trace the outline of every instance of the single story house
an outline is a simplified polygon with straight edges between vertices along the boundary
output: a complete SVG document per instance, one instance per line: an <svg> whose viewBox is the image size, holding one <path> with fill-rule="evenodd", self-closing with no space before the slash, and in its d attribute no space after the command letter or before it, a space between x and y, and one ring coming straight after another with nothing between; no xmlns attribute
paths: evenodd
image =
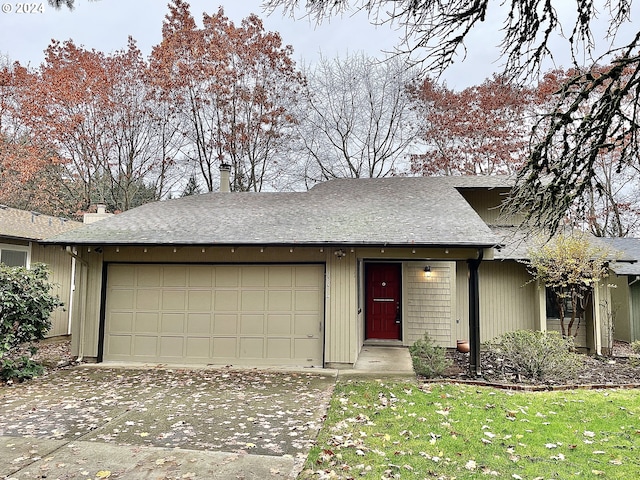
<svg viewBox="0 0 640 480"><path fill-rule="evenodd" d="M52 327L47 336L67 335L71 333L71 320L73 316L73 304L72 287L75 281L75 260L64 252L59 246L41 244L42 239L73 230L82 226L82 223L29 211L21 210L0 205L0 262L10 266L19 266L28 267L34 263L43 263L47 265L51 272L50 280L53 285L53 293L57 294L64 303L65 307L56 309L52 315Z"/></svg>
<svg viewBox="0 0 640 480"><path fill-rule="evenodd" d="M515 247L506 249L504 230L513 225L514 219L501 219L498 207L513 184L508 177L399 177L376 179L336 179L318 185L306 192L274 193L238 193L216 192L151 203L49 239L47 243L66 247L78 262L81 287L77 289L72 348L75 356L98 361L188 364L281 365L339 368L354 365L365 341L408 347L427 333L441 345L454 348L458 339L468 339L477 353L480 342L515 329L547 329L544 289L532 283ZM584 330L583 346L597 351L600 312L595 308ZM479 368L477 358L472 355L472 366Z"/></svg>

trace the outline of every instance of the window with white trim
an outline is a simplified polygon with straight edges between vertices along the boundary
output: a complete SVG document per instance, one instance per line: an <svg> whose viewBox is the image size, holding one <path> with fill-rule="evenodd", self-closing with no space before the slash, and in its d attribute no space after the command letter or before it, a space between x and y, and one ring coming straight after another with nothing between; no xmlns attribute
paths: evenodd
<svg viewBox="0 0 640 480"><path fill-rule="evenodd" d="M28 246L13 245L7 244L0 244L0 263L4 264L11 267L17 266L28 267L30 259L29 252L30 250Z"/></svg>

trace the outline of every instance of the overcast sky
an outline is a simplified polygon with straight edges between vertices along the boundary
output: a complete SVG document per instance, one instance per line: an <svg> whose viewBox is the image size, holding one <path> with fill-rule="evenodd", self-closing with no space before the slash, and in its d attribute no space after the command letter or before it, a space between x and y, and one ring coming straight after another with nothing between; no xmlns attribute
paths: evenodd
<svg viewBox="0 0 640 480"><path fill-rule="evenodd" d="M9 0L0 0L0 53L16 61L36 67L44 60L44 51L52 39L63 41L71 39L78 45L108 53L125 48L128 36L133 36L145 57L149 54L152 47L160 42L162 22L168 10L168 0L102 0L95 2L77 0L73 12L67 9L55 10L45 2L20 3ZM348 14L326 20L319 26L304 17L304 11L298 12L297 19L282 16L282 10L268 15L261 9L261 0L189 0L192 14L199 23L203 12L214 13L222 5L226 15L237 23L251 13L255 13L263 19L266 30L280 32L284 43L294 47L294 59L298 62L312 63L321 54L330 57L363 51L373 57L383 58L385 51L392 51L402 37L402 31L388 25L372 26L364 12ZM467 43L469 50L465 62L456 62L444 76L449 87L458 89L480 83L500 68L498 45L500 41L500 26L489 19L476 29ZM37 12L31 13L18 12L19 5L42 6L44 13Z"/></svg>

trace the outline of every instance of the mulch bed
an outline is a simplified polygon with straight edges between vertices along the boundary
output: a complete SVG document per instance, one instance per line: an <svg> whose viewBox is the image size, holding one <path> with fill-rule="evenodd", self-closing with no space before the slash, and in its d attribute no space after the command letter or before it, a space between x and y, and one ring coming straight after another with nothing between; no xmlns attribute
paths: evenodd
<svg viewBox="0 0 640 480"><path fill-rule="evenodd" d="M543 383L535 383L519 377L505 364L504 360L495 355L485 351L481 351L481 376L472 375L469 371L469 354L458 352L454 350L446 352L452 363L441 379L429 380L421 379L425 381L450 381L497 386L505 388L527 390L541 390L575 388L609 388L613 387L640 388L640 358L632 352L629 344L622 342L615 342L611 356L602 357L583 355L583 366L577 375L569 379L561 378L549 378Z"/></svg>

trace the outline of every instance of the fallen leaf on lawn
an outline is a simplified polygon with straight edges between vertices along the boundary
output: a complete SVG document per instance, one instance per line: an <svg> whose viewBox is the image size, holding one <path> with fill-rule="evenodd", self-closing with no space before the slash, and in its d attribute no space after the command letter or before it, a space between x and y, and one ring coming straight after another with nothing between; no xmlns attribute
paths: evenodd
<svg viewBox="0 0 640 480"><path fill-rule="evenodd" d="M108 478L111 476L111 472L107 470L101 470L96 473L95 477L101 479Z"/></svg>
<svg viewBox="0 0 640 480"><path fill-rule="evenodd" d="M583 434L584 436L592 438L595 436L595 433L591 431L584 431Z"/></svg>
<svg viewBox="0 0 640 480"><path fill-rule="evenodd" d="M596 470L592 470L592 474L600 476L598 475L604 475L605 473L604 471Z"/></svg>
<svg viewBox="0 0 640 480"><path fill-rule="evenodd" d="M465 468L468 470L472 471L476 469L477 468L477 464L474 460L470 460L465 464Z"/></svg>
<svg viewBox="0 0 640 480"><path fill-rule="evenodd" d="M138 435L141 437L146 437L150 434L147 432L142 432Z"/></svg>

